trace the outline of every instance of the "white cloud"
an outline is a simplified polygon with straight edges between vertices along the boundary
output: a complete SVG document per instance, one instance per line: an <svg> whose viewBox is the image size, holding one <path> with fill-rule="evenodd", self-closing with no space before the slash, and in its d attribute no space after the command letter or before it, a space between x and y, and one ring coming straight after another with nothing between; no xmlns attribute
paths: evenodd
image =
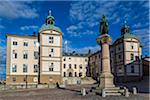
<svg viewBox="0 0 150 100"><path fill-rule="evenodd" d="M13 1L1 1L0 4L0 17L15 18L34 18L39 16L36 9L31 7L31 6L30 2Z"/></svg>
<svg viewBox="0 0 150 100"><path fill-rule="evenodd" d="M92 53L96 51L100 50L100 46L96 45L97 46L89 46L80 48L76 48L68 47L68 51L71 52L76 51L74 52L80 53L87 54L90 49Z"/></svg>
<svg viewBox="0 0 150 100"><path fill-rule="evenodd" d="M0 29L5 29L5 26L1 25L0 24Z"/></svg>
<svg viewBox="0 0 150 100"><path fill-rule="evenodd" d="M28 30L32 30L36 31L39 27L34 25L30 25L28 26L22 26L19 28L23 31Z"/></svg>
<svg viewBox="0 0 150 100"><path fill-rule="evenodd" d="M118 2L104 1L88 1L84 2L76 2L71 4L70 14L70 18L73 24L69 26L68 25L67 32L72 34L70 35L73 36L80 36L88 34L95 34L95 31L94 33L93 28L95 28L95 26L98 26L102 15L104 14L108 16L108 18L111 18L111 21L115 21L112 23L116 23L116 20L114 20L116 17L118 15L113 13L114 9ZM120 20L118 17L117 22L121 21ZM72 28L72 25L76 27L77 28ZM87 28L85 31L85 27ZM113 17L110 16L113 15Z"/></svg>

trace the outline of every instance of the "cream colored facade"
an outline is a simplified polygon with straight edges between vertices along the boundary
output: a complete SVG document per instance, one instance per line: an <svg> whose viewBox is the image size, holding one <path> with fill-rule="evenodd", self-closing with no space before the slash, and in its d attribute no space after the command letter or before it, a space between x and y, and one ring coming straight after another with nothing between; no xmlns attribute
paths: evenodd
<svg viewBox="0 0 150 100"><path fill-rule="evenodd" d="M76 84L81 81L82 78L86 77L86 73L88 62L88 56L86 55L68 54L64 54L62 58L62 72L63 82L66 82L66 84Z"/></svg>
<svg viewBox="0 0 150 100"><path fill-rule="evenodd" d="M61 33L51 30L47 31L46 29L46 31L42 31L40 34L40 58L41 78L40 77L41 83L48 83L49 80L49 83L54 83L59 82L60 84L61 80L61 64L62 66L61 62L62 56L61 52L62 44L62 33ZM53 43L49 43L50 39L50 37L53 38ZM54 76L59 77L58 79L54 78L56 77Z"/></svg>
<svg viewBox="0 0 150 100"><path fill-rule="evenodd" d="M50 15L46 17L46 23L42 25L42 26L39 31L38 36L20 36L8 34L7 37L7 61L6 84L36 84L41 83L52 84L61 83L65 81L68 76L69 78L69 73L70 71L72 75L70 77L74 80L80 79L85 77L86 75L86 69L88 61L88 57L83 55L77 55L79 56L71 55L66 55L62 56L62 34L61 30L57 27L55 25L54 17ZM63 64L66 64L66 68L64 68ZM66 72L66 77L64 77L64 72ZM71 64L71 68L67 67ZM76 63L76 69L74 66ZM75 73L76 71L76 75L75 77ZM66 61L63 60L66 59ZM36 55L36 60L35 58Z"/></svg>
<svg viewBox="0 0 150 100"><path fill-rule="evenodd" d="M20 36L12 35L8 34L7 37L7 61L6 72L7 70L6 82L7 84L11 83L15 84L22 83L20 84L25 84L26 80L28 80L28 83L37 83L38 67L38 50L37 41L37 37L31 36ZM24 68L25 67L27 68Z"/></svg>
<svg viewBox="0 0 150 100"><path fill-rule="evenodd" d="M139 39L131 33L130 32L129 28L128 26L124 26L122 29L122 33L121 37L116 40L111 46L110 44L110 58L111 70L115 77L114 77L116 81L123 82L139 80L141 79L143 75L142 70L142 61L141 63L142 48ZM102 69L101 66L101 52L97 52L89 56L89 65L90 73L93 78L97 80L99 80L99 75L101 74L101 70L98 71L98 69ZM100 74L95 74L98 73Z"/></svg>

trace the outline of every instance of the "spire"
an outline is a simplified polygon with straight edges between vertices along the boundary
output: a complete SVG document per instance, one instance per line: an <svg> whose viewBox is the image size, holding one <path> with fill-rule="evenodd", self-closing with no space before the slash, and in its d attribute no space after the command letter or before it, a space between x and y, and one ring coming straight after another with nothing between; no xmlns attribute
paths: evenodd
<svg viewBox="0 0 150 100"><path fill-rule="evenodd" d="M130 29L127 23L127 20L125 20L123 25L121 29L121 35L124 35L126 33L130 33Z"/></svg>
<svg viewBox="0 0 150 100"><path fill-rule="evenodd" d="M49 16L51 16L51 10L49 10Z"/></svg>
<svg viewBox="0 0 150 100"><path fill-rule="evenodd" d="M53 15L52 17L52 12L53 11L49 10L48 15L46 20L46 24L54 25L55 23Z"/></svg>

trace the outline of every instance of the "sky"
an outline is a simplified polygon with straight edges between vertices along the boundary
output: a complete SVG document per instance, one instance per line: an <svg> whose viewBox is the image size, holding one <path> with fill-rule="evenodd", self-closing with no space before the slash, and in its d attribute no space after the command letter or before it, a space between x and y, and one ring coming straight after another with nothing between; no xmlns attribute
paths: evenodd
<svg viewBox="0 0 150 100"><path fill-rule="evenodd" d="M75 51L81 53L87 53L90 48L94 53L101 48L96 42L96 38L99 34L99 25L102 15L106 15L108 20L109 28L109 34L114 41L121 36L120 30L125 20L126 20L129 26L130 26L131 32L139 38L143 47L142 54L150 56L149 49L150 42L149 41L149 2L148 0L132 1L133 0L127 1L117 1L119 0L111 1L104 0L88 1L28 1L0 1L0 62L4 64L6 57L6 33L20 35L32 35L33 31L38 33L39 28L45 23L45 19L48 15L50 9L55 19L55 25L61 29L63 33L63 45L66 40L68 47L68 52Z"/></svg>

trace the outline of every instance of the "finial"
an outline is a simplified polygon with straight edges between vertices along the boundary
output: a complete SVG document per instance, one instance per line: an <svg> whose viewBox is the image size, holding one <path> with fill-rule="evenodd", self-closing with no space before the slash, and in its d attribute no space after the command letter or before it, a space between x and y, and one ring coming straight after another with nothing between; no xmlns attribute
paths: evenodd
<svg viewBox="0 0 150 100"><path fill-rule="evenodd" d="M49 16L51 16L51 10L49 10Z"/></svg>
<svg viewBox="0 0 150 100"><path fill-rule="evenodd" d="M127 24L127 21L125 19L124 24Z"/></svg>

